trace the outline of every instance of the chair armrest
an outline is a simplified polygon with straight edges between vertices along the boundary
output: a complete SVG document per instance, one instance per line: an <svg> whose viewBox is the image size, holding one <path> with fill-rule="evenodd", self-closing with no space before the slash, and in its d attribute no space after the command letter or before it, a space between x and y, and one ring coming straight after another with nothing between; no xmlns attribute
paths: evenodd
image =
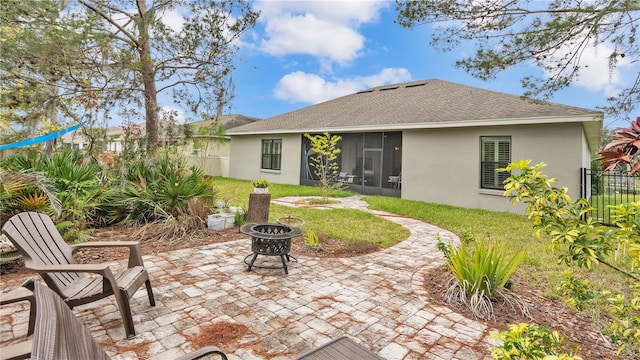
<svg viewBox="0 0 640 360"><path fill-rule="evenodd" d="M60 272L83 273L94 273L102 275L112 275L109 265L104 263L100 264L67 264L43 265L34 263L31 261L25 261L25 268L38 272Z"/></svg>
<svg viewBox="0 0 640 360"><path fill-rule="evenodd" d="M209 354L216 354L220 355L223 360L227 360L227 356L222 352L222 350L217 347L213 346L206 346L195 351L185 355L176 358L176 360L186 360L199 359Z"/></svg>
<svg viewBox="0 0 640 360"><path fill-rule="evenodd" d="M32 301L33 297L33 292L24 287L20 287L6 293L0 293L0 305L4 305L18 302L23 301Z"/></svg>
<svg viewBox="0 0 640 360"><path fill-rule="evenodd" d="M0 359L27 359L31 358L31 352L33 345L33 341L34 340L30 339L19 343L8 345L2 347L0 353Z"/></svg>
<svg viewBox="0 0 640 360"><path fill-rule="evenodd" d="M15 303L23 301L30 301L30 312L27 335L32 335L34 331L35 326L35 322L36 308L35 298L33 291L23 286L15 289L7 293L0 293L0 305L3 305ZM3 354L5 350L1 350L0 354ZM31 279L27 281L32 281Z"/></svg>
<svg viewBox="0 0 640 360"><path fill-rule="evenodd" d="M71 250L72 254L83 248L95 247L93 248L108 247L125 247L129 248L129 252L128 267L130 268L136 266L144 266L141 255L140 250L139 242L135 241L94 241L90 242L86 242L78 244L70 245Z"/></svg>
<svg viewBox="0 0 640 360"><path fill-rule="evenodd" d="M139 246L139 242L135 241L93 241L89 242L85 242L76 244L69 245L73 253L83 248L93 247L97 248L104 247L127 247L131 249Z"/></svg>

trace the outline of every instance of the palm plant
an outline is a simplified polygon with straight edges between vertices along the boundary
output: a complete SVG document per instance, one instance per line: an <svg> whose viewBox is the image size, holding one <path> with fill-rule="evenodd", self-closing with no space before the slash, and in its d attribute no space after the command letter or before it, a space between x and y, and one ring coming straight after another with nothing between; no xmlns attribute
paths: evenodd
<svg viewBox="0 0 640 360"><path fill-rule="evenodd" d="M142 223L181 217L189 214L189 202L195 198L206 200L212 203L216 196L216 191L213 185L213 179L205 177L202 169L194 167L188 168L183 160L169 158L169 156L164 156L152 162L140 161L129 168L125 174L127 181L120 202L128 211L127 220Z"/></svg>
<svg viewBox="0 0 640 360"><path fill-rule="evenodd" d="M47 212L49 206L43 200L47 197L55 200L57 211L61 219L70 221L80 229L88 224L105 223L100 220L100 207L105 202L103 198L112 191L102 179L103 175L101 169L96 163L84 161L80 152L69 149L64 149L47 156L34 152L12 157L3 162L3 166L13 172L20 173L23 177L28 174L32 178L37 175L43 179L47 179L48 193L37 187L31 185L19 187L20 192L13 192L14 201L7 204L13 204L16 211L40 211Z"/></svg>
<svg viewBox="0 0 640 360"><path fill-rule="evenodd" d="M101 197L110 191L101 180L102 176L101 168L97 163L83 161L81 154L69 149L54 153L49 157L43 158L42 163L46 173L50 178L54 179L58 190L57 197L63 205L63 218L75 223L86 224L95 222L102 201Z"/></svg>

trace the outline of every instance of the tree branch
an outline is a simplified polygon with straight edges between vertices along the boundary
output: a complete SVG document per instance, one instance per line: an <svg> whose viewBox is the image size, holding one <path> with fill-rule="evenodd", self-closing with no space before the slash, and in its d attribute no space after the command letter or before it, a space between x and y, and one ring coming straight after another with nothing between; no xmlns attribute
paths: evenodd
<svg viewBox="0 0 640 360"><path fill-rule="evenodd" d="M607 266L613 270L614 270L623 274L630 278L635 280L635 281L640 283L640 277L637 276L632 273L628 272L625 270L615 266L602 259L598 259L599 262Z"/></svg>
<svg viewBox="0 0 640 360"><path fill-rule="evenodd" d="M85 0L78 0L80 4L84 5L87 8L96 14L104 19L109 23L118 29L118 31L123 33L135 46L137 48L141 47L135 36L129 32L105 13L101 11L97 8L92 5L88 4ZM126 15L130 17L129 13ZM121 10L120 13L124 13Z"/></svg>

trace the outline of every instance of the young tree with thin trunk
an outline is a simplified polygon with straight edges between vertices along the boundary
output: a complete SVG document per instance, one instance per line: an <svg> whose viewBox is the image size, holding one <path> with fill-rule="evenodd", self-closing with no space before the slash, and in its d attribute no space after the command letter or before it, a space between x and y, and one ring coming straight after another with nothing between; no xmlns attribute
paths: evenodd
<svg viewBox="0 0 640 360"><path fill-rule="evenodd" d="M327 204L329 189L336 188L335 182L339 174L339 166L337 162L337 158L341 151L338 145L342 137L338 135L333 135L326 132L323 134L316 135L304 134L304 136L310 140L312 154L310 158L311 161L309 165L314 169L314 173L318 178L323 191L323 201ZM342 187L339 184L337 187Z"/></svg>

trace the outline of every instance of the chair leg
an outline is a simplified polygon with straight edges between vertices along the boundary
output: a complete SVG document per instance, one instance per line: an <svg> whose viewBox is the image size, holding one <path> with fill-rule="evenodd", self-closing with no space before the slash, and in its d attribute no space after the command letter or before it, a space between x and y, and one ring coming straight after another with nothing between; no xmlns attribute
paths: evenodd
<svg viewBox="0 0 640 360"><path fill-rule="evenodd" d="M150 304L150 306L155 306L155 300L151 285L150 281L148 278L145 282L145 285L147 292Z"/></svg>
<svg viewBox="0 0 640 360"><path fill-rule="evenodd" d="M33 334L34 333L36 316L36 307L35 298L31 299L29 299L30 303L30 313L28 327L28 331L27 335L29 336Z"/></svg>
<svg viewBox="0 0 640 360"><path fill-rule="evenodd" d="M126 337L129 339L136 335L132 315L130 305L130 301L128 296L126 290L122 289L118 289L114 294L123 320L124 329L125 327Z"/></svg>

